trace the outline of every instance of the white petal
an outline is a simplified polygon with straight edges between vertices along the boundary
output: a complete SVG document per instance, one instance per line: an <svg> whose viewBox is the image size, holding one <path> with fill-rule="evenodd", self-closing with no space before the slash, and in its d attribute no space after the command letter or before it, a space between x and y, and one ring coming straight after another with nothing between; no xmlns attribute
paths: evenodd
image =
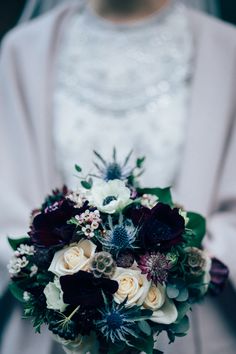
<svg viewBox="0 0 236 354"><path fill-rule="evenodd" d="M178 316L178 313L175 305L173 301L167 298L166 299L165 303L162 307L162 308L154 312L153 311L153 315L151 319L154 322L164 324L170 324L175 322Z"/></svg>

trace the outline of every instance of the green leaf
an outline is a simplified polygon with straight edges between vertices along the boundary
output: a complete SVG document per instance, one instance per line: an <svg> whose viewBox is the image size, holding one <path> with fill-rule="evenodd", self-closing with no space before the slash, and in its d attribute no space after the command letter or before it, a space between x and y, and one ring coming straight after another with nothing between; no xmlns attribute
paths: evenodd
<svg viewBox="0 0 236 354"><path fill-rule="evenodd" d="M80 173L81 171L82 173L82 169L79 165L75 164L75 167L76 171Z"/></svg>
<svg viewBox="0 0 236 354"><path fill-rule="evenodd" d="M193 247L200 247L202 243L202 241L206 233L206 221L204 217L199 214L193 212L189 212L188 211L187 216L189 219L189 221L187 225L187 228L193 231L192 244Z"/></svg>
<svg viewBox="0 0 236 354"><path fill-rule="evenodd" d="M89 182L85 181L81 181L82 188L83 186L84 188L89 190L89 188L90 190L92 186Z"/></svg>
<svg viewBox="0 0 236 354"><path fill-rule="evenodd" d="M139 329L148 336L150 336L152 332L150 325L149 326L148 322L144 321L139 321L141 322L138 322Z"/></svg>
<svg viewBox="0 0 236 354"><path fill-rule="evenodd" d="M180 293L179 289L177 288L175 284L168 284L167 287L167 294L170 299L174 299L178 297Z"/></svg>
<svg viewBox="0 0 236 354"><path fill-rule="evenodd" d="M174 206L171 194L171 188L169 187L167 188L162 189L160 188L146 188L138 189L138 193L142 194L141 195L145 194L149 194L157 196L159 198L159 202L166 204L167 204L172 207Z"/></svg>
<svg viewBox="0 0 236 354"><path fill-rule="evenodd" d="M189 320L188 316L184 316L182 320L179 322L171 325L171 329L173 332L178 334L185 333L189 330L190 324L189 325Z"/></svg>
<svg viewBox="0 0 236 354"><path fill-rule="evenodd" d="M8 237L8 241L11 247L14 251L22 244L28 244L30 239L28 236L25 236L17 239L15 239Z"/></svg>
<svg viewBox="0 0 236 354"><path fill-rule="evenodd" d="M25 302L23 298L24 291L20 288L18 287L16 283L13 282L9 284L9 289L14 297L19 301L21 302Z"/></svg>
<svg viewBox="0 0 236 354"><path fill-rule="evenodd" d="M146 335L135 338L130 338L130 340L128 342L129 345L147 354L153 354L154 340L152 335L150 336L144 336Z"/></svg>
<svg viewBox="0 0 236 354"><path fill-rule="evenodd" d="M178 296L177 295L176 300L180 302L184 302L188 300L189 294L188 289L185 287L181 289Z"/></svg>
<svg viewBox="0 0 236 354"><path fill-rule="evenodd" d="M163 354L165 353L157 349L153 349L153 354Z"/></svg>
<svg viewBox="0 0 236 354"><path fill-rule="evenodd" d="M176 305L178 313L178 317L176 322L180 322L185 316L191 308L191 305L187 302L183 302L181 303L177 303Z"/></svg>
<svg viewBox="0 0 236 354"><path fill-rule="evenodd" d="M112 343L109 347L108 350L108 354L119 354L123 352L126 346L125 343L121 343L117 344Z"/></svg>
<svg viewBox="0 0 236 354"><path fill-rule="evenodd" d="M145 157L141 157L143 158L138 158L136 161L136 167L138 168L142 168L145 160Z"/></svg>

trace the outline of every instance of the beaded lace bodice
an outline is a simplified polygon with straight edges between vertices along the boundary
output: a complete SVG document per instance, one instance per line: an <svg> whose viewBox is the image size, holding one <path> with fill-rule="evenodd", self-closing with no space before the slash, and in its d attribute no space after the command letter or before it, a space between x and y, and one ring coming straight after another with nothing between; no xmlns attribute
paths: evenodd
<svg viewBox="0 0 236 354"><path fill-rule="evenodd" d="M74 14L62 40L56 65L57 73L54 97L54 137L57 162L66 183L73 186L77 180L73 177L73 165L78 163L87 169L92 158L92 150L96 149L108 159L113 147L117 147L121 159L133 148L135 156L147 155L146 165L145 184L165 186L173 184L180 165L185 140L192 67L192 39L184 6L174 2L167 8L143 20L128 24L116 24L98 16L85 4L80 13Z"/></svg>

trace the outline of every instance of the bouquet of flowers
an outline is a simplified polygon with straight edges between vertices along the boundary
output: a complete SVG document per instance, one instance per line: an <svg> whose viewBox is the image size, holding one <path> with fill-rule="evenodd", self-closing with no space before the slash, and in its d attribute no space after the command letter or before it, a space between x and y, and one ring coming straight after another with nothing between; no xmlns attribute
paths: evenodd
<svg viewBox="0 0 236 354"><path fill-rule="evenodd" d="M46 198L40 208L33 211L28 236L18 239L9 239L14 255L8 267L12 279L10 288L15 297L23 302L25 317L32 319L36 332L40 332L40 328L44 323L63 346L67 353L115 354L122 353L158 353L158 336L162 331L166 332L171 343L178 337L185 336L189 328L188 314L193 304L200 301L210 291L217 294L223 286L228 275L228 269L217 259L212 259L201 245L206 231L205 220L200 214L186 211L172 201L170 188L141 188L138 181L143 171L144 158L139 158L133 168L129 168L130 153L123 164L118 163L114 149L112 162L107 162L96 152L96 174L83 177L81 168L76 164L80 185L77 191L71 191L64 187Z"/></svg>

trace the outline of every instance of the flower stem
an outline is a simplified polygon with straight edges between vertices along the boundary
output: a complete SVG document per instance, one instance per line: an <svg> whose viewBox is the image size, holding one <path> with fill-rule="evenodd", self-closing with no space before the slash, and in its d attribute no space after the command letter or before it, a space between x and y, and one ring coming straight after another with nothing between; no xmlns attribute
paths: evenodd
<svg viewBox="0 0 236 354"><path fill-rule="evenodd" d="M73 319L72 318L79 309L80 307L80 305L77 307L76 308L70 315L67 319L69 320Z"/></svg>

